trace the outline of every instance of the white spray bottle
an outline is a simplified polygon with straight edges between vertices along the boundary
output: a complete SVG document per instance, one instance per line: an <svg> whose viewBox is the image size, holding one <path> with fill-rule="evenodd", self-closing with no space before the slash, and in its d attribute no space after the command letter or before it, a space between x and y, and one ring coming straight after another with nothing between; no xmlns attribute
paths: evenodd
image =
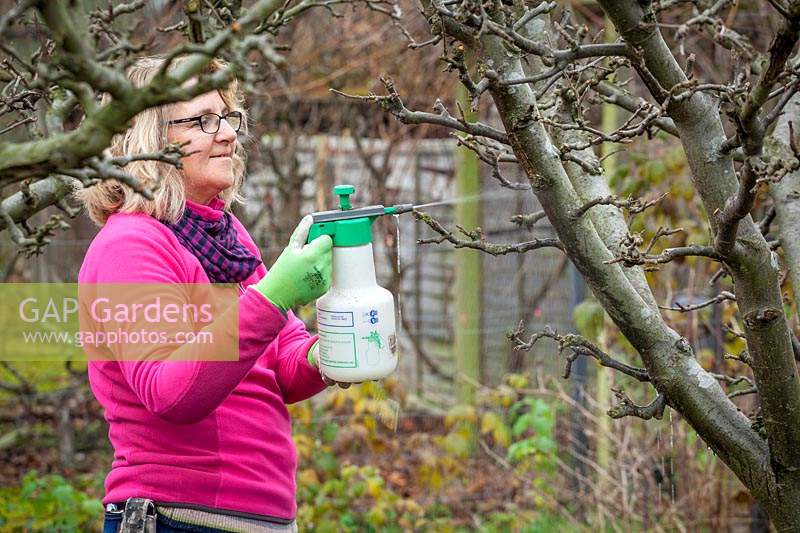
<svg viewBox="0 0 800 533"><path fill-rule="evenodd" d="M308 242L324 234L331 236L333 243L333 276L330 291L316 301L319 342L319 366L327 377L340 382L359 382L386 378L397 368L397 354L396 323L394 298L391 292L376 283L372 238L372 224L377 217L388 214L399 214L413 210L411 203L387 207L381 205L352 209L349 197L356 189L351 185L338 185L333 189L340 201L340 210L312 213L313 224L309 232Z"/></svg>

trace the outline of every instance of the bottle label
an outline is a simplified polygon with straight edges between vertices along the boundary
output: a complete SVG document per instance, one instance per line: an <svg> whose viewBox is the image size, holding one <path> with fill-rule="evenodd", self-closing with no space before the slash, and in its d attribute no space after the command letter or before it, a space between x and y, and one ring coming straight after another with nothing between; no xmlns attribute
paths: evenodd
<svg viewBox="0 0 800 533"><path fill-rule="evenodd" d="M352 312L335 312L318 309L317 319L320 326L337 327L354 327L354 318Z"/></svg>
<svg viewBox="0 0 800 533"><path fill-rule="evenodd" d="M320 339L319 348L319 352L320 358L323 364L331 367L350 368L356 368L358 365L357 359L355 334L350 332L334 332L320 329L319 334Z"/></svg>
<svg viewBox="0 0 800 533"><path fill-rule="evenodd" d="M317 303L317 322L320 339L320 368L341 369L349 369L345 372L338 372L337 376L347 376L352 369L355 376L371 372L377 376L385 368L394 368L396 364L396 343L393 301L385 299L360 297L364 300L374 300L367 302L358 302L356 298L327 295L325 301Z"/></svg>

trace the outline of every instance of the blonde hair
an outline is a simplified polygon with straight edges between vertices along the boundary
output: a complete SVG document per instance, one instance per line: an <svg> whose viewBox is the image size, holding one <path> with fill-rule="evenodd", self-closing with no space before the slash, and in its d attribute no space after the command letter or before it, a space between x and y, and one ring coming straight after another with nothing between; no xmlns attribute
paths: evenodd
<svg viewBox="0 0 800 533"><path fill-rule="evenodd" d="M147 160L130 162L123 170L134 176L144 185L152 189L156 187L152 200L148 200L128 186L115 179L105 179L96 184L77 191L76 196L83 204L91 220L102 227L110 215L118 212L129 213L145 213L163 221L176 222L183 215L186 199L184 181L181 171L166 162ZM174 103L144 110L134 118L132 126L125 132L114 136L108 151L112 157L118 157L157 152L167 147L167 119ZM243 183L245 168L245 153L241 143L237 143L236 151L233 156L234 184L220 193L220 197L224 202L224 209L229 210L234 201L243 202L240 190ZM151 81L164 63L166 56L151 56L138 59L128 70L127 76L136 87L142 87ZM243 125L240 135L247 133L247 117L244 107L244 99L238 84L236 80L218 92L230 111L240 111L243 115ZM218 59L212 59L204 73L215 72L228 67L226 63ZM172 61L170 70L174 69L190 56L182 56ZM111 99L107 94L103 99L105 103Z"/></svg>

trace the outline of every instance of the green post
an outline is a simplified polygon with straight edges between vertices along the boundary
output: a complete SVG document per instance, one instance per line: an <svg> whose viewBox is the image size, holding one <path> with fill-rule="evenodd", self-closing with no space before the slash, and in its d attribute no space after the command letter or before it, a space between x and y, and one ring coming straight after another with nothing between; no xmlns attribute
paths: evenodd
<svg viewBox="0 0 800 533"><path fill-rule="evenodd" d="M476 384L480 379L481 333L481 252L476 250L455 249L455 277L454 281L455 297L454 357L456 372L456 390L458 402L463 405L474 405ZM454 222L469 230L481 225L479 160L474 152L460 145L456 150L456 197L462 201L456 202ZM469 108L469 97L464 87L459 85L458 98L466 112ZM467 113L467 120L475 120L474 113ZM473 437L477 436L473 427Z"/></svg>
<svg viewBox="0 0 800 533"><path fill-rule="evenodd" d="M609 437L612 431L611 420L608 416L599 416L598 421L598 428L596 444L596 460L601 472L607 471L610 463L611 449L611 443ZM611 397L610 390L612 386L610 369L598 365L596 377L596 396L598 404L604 408L611 405ZM602 165L605 178L610 179L617 167L617 156L613 151L617 148L609 143L602 143L600 147L600 153L603 158ZM616 130L619 124L618 108L613 104L605 103L602 108L602 131L609 132ZM617 37L613 24L606 19L605 32L605 42L614 43ZM598 341L602 350L609 350L608 344L610 340L603 330ZM605 490L606 480L601 476L597 476L597 486L600 491ZM602 520L602 513L599 518Z"/></svg>

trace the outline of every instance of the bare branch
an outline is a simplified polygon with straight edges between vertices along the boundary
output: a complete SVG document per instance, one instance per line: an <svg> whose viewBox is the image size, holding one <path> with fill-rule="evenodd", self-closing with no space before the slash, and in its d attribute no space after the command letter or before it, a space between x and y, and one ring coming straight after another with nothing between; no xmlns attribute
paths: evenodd
<svg viewBox="0 0 800 533"><path fill-rule="evenodd" d="M718 18L716 15L731 4L734 0L718 0L705 10L679 26L675 34L681 55L685 55L684 46L686 37L690 28L695 27L701 30L705 30L718 43L726 48L735 50L749 61L754 57L753 47L748 38L725 25L722 19Z"/></svg>
<svg viewBox="0 0 800 533"><path fill-rule="evenodd" d="M531 187L530 183L522 182L511 182L502 175L499 167L500 163L517 163L516 157L504 150L502 147L490 144L487 139L477 137L470 135L460 135L452 133L458 145L463 146L474 152L481 161L492 167L492 176L500 183L502 187L514 190L529 190Z"/></svg>
<svg viewBox="0 0 800 533"><path fill-rule="evenodd" d="M469 231L457 225L458 230L470 240L456 238L454 234L446 229L435 219L429 215L415 209L413 213L415 218L425 223L436 232L440 234L439 238L423 239L417 240L418 244L437 244L447 241L453 244L455 248L469 248L483 251L492 255L503 255L511 253L525 253L529 251L547 247L557 248L563 251L563 246L557 239L549 238L537 239L515 244L499 244L486 242L481 228Z"/></svg>
<svg viewBox="0 0 800 533"><path fill-rule="evenodd" d="M109 93L119 100L123 100L129 97L134 86L121 72L108 67L97 61L93 52L89 47L85 35L78 31L78 26L64 2L60 0L36 2L36 6L61 49L60 62L75 77L90 84L96 90Z"/></svg>
<svg viewBox="0 0 800 533"><path fill-rule="evenodd" d="M73 192L78 186L75 181L67 177L59 176L54 176L36 182L30 185L27 193L23 190L3 199L1 205L4 212L16 223L28 219L34 214L58 202ZM0 220L0 230L7 228L6 222Z"/></svg>
<svg viewBox="0 0 800 533"><path fill-rule="evenodd" d="M542 122L552 127L567 131L574 130L584 131L594 135L592 139L575 143L565 143L561 148L561 152L578 151L607 142L616 143L627 143L646 132L663 113L661 109L645 102L641 107L634 111L624 124L609 134L587 125L578 123L560 123L543 117ZM643 115L639 122L635 124L634 119Z"/></svg>
<svg viewBox="0 0 800 533"><path fill-rule="evenodd" d="M515 331L510 332L506 335L514 344L514 350L529 351L540 338L550 338L558 342L560 354L569 347L572 351L572 355L568 356L563 377L569 379L572 363L580 356L587 356L595 358L601 366L611 368L634 378L641 382L649 382L650 378L646 369L633 367L617 360L583 337L575 334L560 335L548 327L542 331L532 335L526 342L522 337L525 332L522 320Z"/></svg>
<svg viewBox="0 0 800 533"><path fill-rule="evenodd" d="M683 228L671 229L660 227L646 248L644 252L639 250L639 246L643 244L643 237L639 234L628 234L621 244L621 250L620 255L611 260L606 261L607 265L621 262L624 266L648 265L652 266L667 263L681 257L697 256L710 258L720 262L721 258L711 246L693 245L666 249L657 255L649 255L659 238L683 231ZM652 270L656 268L648 268Z"/></svg>
<svg viewBox="0 0 800 533"><path fill-rule="evenodd" d="M745 395L754 394L758 394L758 390L755 386L744 389L736 390L728 394L728 397L732 399L736 397Z"/></svg>
<svg viewBox="0 0 800 533"><path fill-rule="evenodd" d="M484 21L487 30L497 35L525 52L542 57L545 64L559 66L563 69L566 65L577 60L597 57L620 56L626 57L630 55L628 47L623 43L610 43L581 45L574 43L573 48L561 50L554 50L544 44L530 40L519 33L512 27L504 28L490 19Z"/></svg>
<svg viewBox="0 0 800 533"><path fill-rule="evenodd" d="M0 130L0 136L11 131L18 127L36 121L35 117L26 117Z"/></svg>
<svg viewBox="0 0 800 533"><path fill-rule="evenodd" d="M611 196L596 198L588 202L573 212L570 216L576 219L581 217L591 208L598 205L611 205L628 210L632 214L638 214L658 203L666 197L668 193L665 193L654 199L646 202L637 198L629 197L626 199L620 199L616 196Z"/></svg>
<svg viewBox="0 0 800 533"><path fill-rule="evenodd" d="M659 306L660 309L665 310L683 312L691 312L706 307L726 301L736 301L735 295L727 291L722 291L720 294L706 301L699 303L686 306L683 305L678 302L674 302L673 306Z"/></svg>
<svg viewBox="0 0 800 533"><path fill-rule="evenodd" d="M158 152L138 154L109 158L104 162L120 167L124 167L135 161L157 161L169 164L178 168L182 167L181 159L190 155L195 152L184 153L182 148L188 145L188 143L181 144L175 143L171 143L162 150Z"/></svg>
<svg viewBox="0 0 800 533"><path fill-rule="evenodd" d="M388 78L380 78L389 94L385 96L371 94L366 96L352 95L333 89L330 90L335 94L352 99L372 101L377 103L385 110L391 113L401 122L405 124L434 124L477 136L487 137L503 144L509 144L506 134L490 126L477 122L471 122L453 117L438 99L433 107L437 114L411 111L406 108L395 88L393 81Z"/></svg>
<svg viewBox="0 0 800 533"><path fill-rule="evenodd" d="M557 7L557 3L544 1L534 8L532 9L527 9L523 16L518 19L512 26L512 30L515 32L522 28L529 22L540 15L552 12Z"/></svg>
<svg viewBox="0 0 800 533"><path fill-rule="evenodd" d="M0 219L8 231L12 240L20 249L21 253L27 257L38 255L51 241L50 237L53 236L57 229L68 229L69 226L60 215L52 215L49 221L34 230L29 231L27 236L17 225L11 216L5 209L3 203L0 203Z"/></svg>
<svg viewBox="0 0 800 533"><path fill-rule="evenodd" d="M611 418L616 419L622 418L626 416L632 416L647 420L654 418L659 420L662 419L664 411L667 405L666 398L663 394L659 393L651 403L645 406L640 406L636 404L627 396L622 388L611 388L615 396L620 401L617 405L611 408L607 413Z"/></svg>
<svg viewBox="0 0 800 533"><path fill-rule="evenodd" d="M595 91L603 96L604 101L618 106L632 113L641 108L646 101L642 98L634 96L606 82L601 82L594 87ZM667 117L658 117L653 122L654 125L669 134L678 137L678 132L672 120Z"/></svg>
<svg viewBox="0 0 800 533"><path fill-rule="evenodd" d="M718 380L726 383L727 385L732 386L742 383L746 383L751 386L755 385L751 377L745 376L731 376L723 374L710 373L714 378Z"/></svg>
<svg viewBox="0 0 800 533"><path fill-rule="evenodd" d="M763 121L763 125L765 129L770 127L781 114L784 108L798 91L800 91L800 79L798 79L786 90L782 94L780 99L764 118Z"/></svg>
<svg viewBox="0 0 800 533"><path fill-rule="evenodd" d="M529 230L532 230L534 225L540 220L546 218L546 213L542 210L534 213L526 214L518 214L511 217L510 222L524 227Z"/></svg>
<svg viewBox="0 0 800 533"><path fill-rule="evenodd" d="M741 141L746 157L739 181L739 185L735 195L725 204L724 209L715 213L719 227L715 247L722 256L729 256L735 244L739 222L750 213L755 201L759 162L757 157L761 154L768 122L777 118L778 114L760 119L759 115L762 107L769 98L773 87L783 73L786 63L800 36L800 7L794 7L796 17L785 19L770 47L768 62L761 75L739 109L736 123L738 136ZM797 91L796 82L788 92Z"/></svg>

